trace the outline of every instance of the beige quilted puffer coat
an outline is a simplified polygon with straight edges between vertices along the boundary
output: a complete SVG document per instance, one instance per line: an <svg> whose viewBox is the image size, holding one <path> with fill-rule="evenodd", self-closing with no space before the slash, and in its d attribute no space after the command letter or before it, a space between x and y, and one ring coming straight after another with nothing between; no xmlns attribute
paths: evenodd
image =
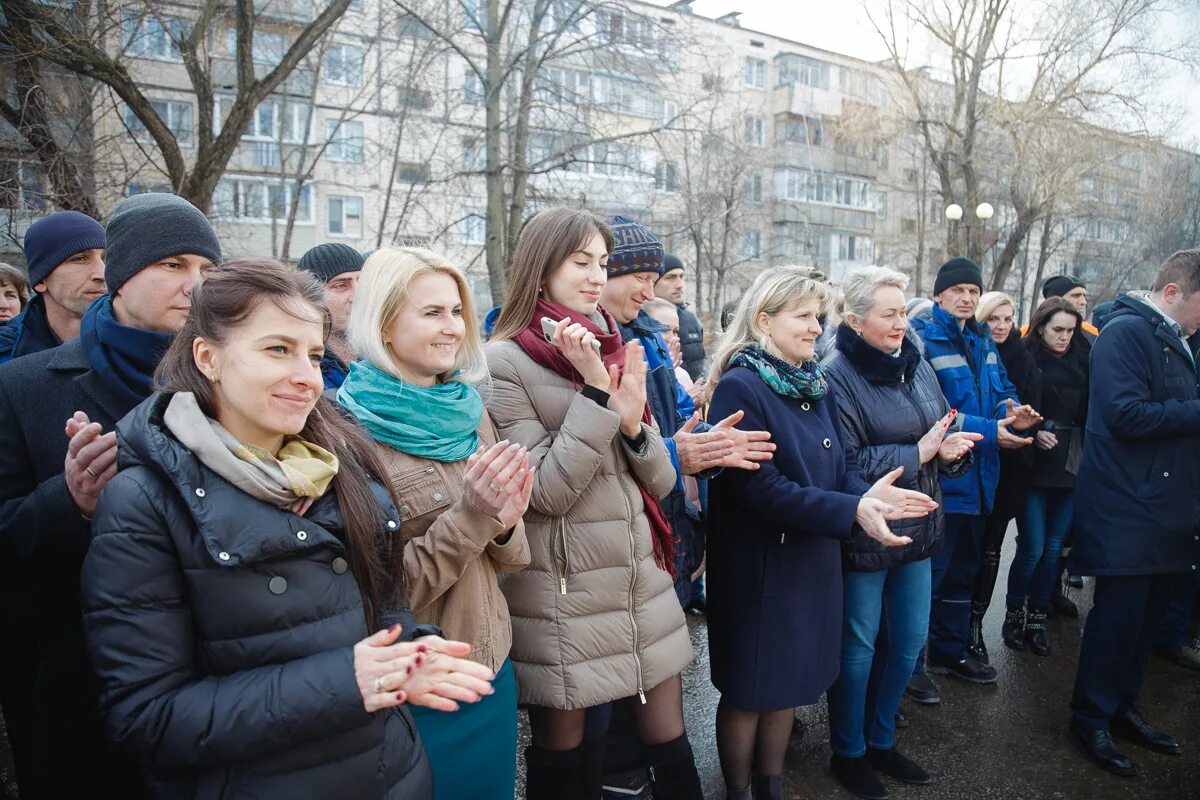
<svg viewBox="0 0 1200 800"><path fill-rule="evenodd" d="M489 342L486 352L493 382L486 402L500 437L526 446L538 471L525 524L532 562L524 571L503 576L501 586L509 605L513 627L512 657L522 702L559 709L587 708L640 693L681 672L693 657L687 627L669 575L655 564L650 529L634 474L656 498L665 496L675 484L675 473L660 434L653 426L642 425L647 438L640 452L634 452L619 431L619 414L584 396L573 383L533 361L512 341Z"/></svg>

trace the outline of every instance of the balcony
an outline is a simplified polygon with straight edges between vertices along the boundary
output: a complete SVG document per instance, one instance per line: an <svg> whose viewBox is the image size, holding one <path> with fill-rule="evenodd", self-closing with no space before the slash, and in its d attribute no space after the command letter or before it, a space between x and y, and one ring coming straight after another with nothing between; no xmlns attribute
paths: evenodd
<svg viewBox="0 0 1200 800"><path fill-rule="evenodd" d="M316 81L316 74L314 70L299 65L281 83L274 91L274 93L305 96L310 96L314 90ZM214 86L218 88L237 88L237 70L236 63L232 58L213 58L213 69L212 73ZM253 67L255 79L262 79L276 66L275 64L254 62Z"/></svg>

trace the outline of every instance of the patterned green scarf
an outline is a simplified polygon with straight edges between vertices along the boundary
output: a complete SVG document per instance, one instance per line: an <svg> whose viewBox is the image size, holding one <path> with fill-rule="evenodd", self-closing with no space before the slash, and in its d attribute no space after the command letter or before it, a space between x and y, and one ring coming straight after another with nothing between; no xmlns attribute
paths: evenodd
<svg viewBox="0 0 1200 800"><path fill-rule="evenodd" d="M757 346L752 345L745 348L735 355L731 361L731 366L742 366L755 372L772 390L781 395L798 399L819 400L825 396L828 386L826 376L815 359L798 366L789 363L769 353Z"/></svg>

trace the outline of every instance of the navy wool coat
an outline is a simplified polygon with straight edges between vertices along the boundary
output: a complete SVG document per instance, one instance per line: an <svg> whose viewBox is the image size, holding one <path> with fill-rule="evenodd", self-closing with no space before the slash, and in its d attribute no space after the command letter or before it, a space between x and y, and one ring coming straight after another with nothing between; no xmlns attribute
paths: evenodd
<svg viewBox="0 0 1200 800"><path fill-rule="evenodd" d="M120 471L104 489L94 517L94 537L83 567L82 588L86 642L100 686L100 706L109 736L137 757L149 773L154 798L354 798L358 800L431 800L433 777L409 712L402 707L372 714L365 710L354 672L354 644L393 621L414 632L413 616L391 603L370 631L344 542L338 500L331 489L302 517L255 499L211 471L167 431L162 419L169 395L153 395L117 425ZM380 506L380 531L398 532L399 515L380 485L372 486Z"/></svg>
<svg viewBox="0 0 1200 800"><path fill-rule="evenodd" d="M841 543L850 540L859 501L869 487L846 445L832 388L820 401L805 401L776 394L754 371L735 366L721 378L713 397L709 418L722 418L743 409L742 429L770 431L777 448L772 461L762 462L760 470L726 469L710 483L710 515L708 571L708 620L711 672L714 685L736 709L768 711L815 703L837 677L840 661L843 606Z"/></svg>
<svg viewBox="0 0 1200 800"><path fill-rule="evenodd" d="M1200 380L1185 345L1156 308L1122 295L1092 350L1089 405L1083 454L1076 484L1076 540L1070 556L1070 571L1084 575L1145 575L1196 571L1200 561Z"/></svg>

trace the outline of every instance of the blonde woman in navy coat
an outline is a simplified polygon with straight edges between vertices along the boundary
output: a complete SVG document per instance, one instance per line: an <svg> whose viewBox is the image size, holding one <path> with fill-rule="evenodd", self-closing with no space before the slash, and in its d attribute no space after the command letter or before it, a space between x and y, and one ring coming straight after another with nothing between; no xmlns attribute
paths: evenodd
<svg viewBox="0 0 1200 800"><path fill-rule="evenodd" d="M739 304L732 325L715 356L711 415L720 418L740 409L746 413L739 428L770 431L778 446L774 460L753 471L727 470L711 482L709 543L709 642L712 679L721 696L717 714L718 748L729 798L767 800L782 797L781 774L795 707L816 702L838 676L842 623L841 542L849 541L857 525L879 542L893 547L911 542L890 532L887 520L921 517L937 506L924 493L894 487L898 469L871 486L847 452L835 402L813 351L829 297L828 289L797 267L780 267L762 272Z"/></svg>

